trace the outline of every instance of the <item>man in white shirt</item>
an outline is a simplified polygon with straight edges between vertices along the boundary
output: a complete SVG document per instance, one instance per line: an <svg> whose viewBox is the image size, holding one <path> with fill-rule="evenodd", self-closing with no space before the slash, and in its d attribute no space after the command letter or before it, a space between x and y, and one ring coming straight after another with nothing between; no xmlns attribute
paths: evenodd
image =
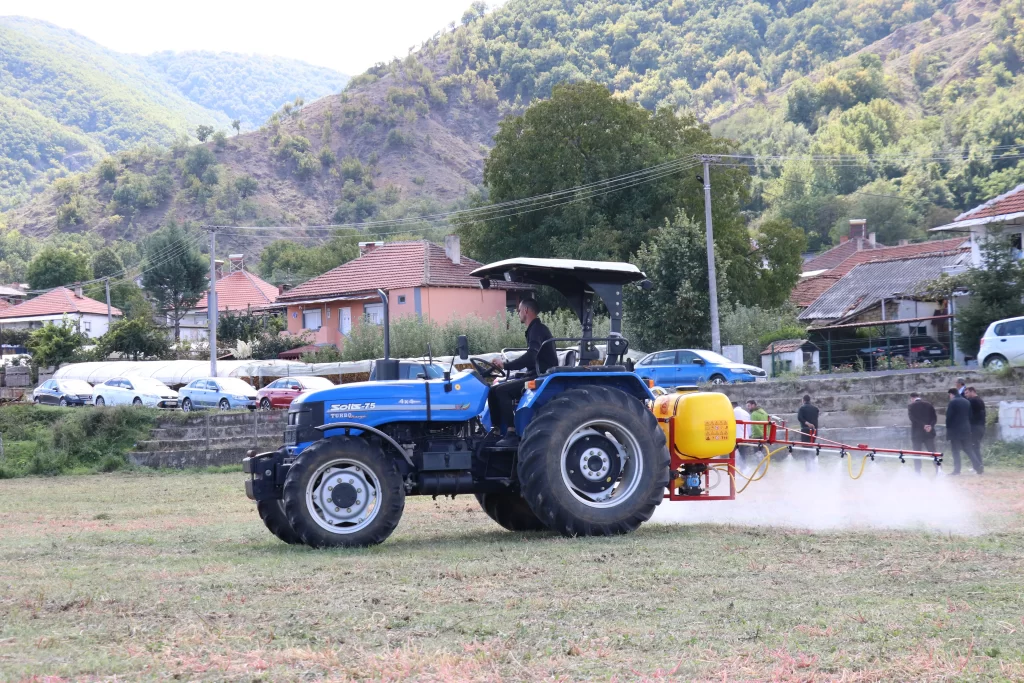
<svg viewBox="0 0 1024 683"><path fill-rule="evenodd" d="M741 420L746 421L750 421L750 413L744 409L741 405L734 401L732 403L734 416L737 421ZM737 464L744 464L751 446L737 446L737 452L738 460ZM736 424L736 439L749 437L749 425Z"/></svg>

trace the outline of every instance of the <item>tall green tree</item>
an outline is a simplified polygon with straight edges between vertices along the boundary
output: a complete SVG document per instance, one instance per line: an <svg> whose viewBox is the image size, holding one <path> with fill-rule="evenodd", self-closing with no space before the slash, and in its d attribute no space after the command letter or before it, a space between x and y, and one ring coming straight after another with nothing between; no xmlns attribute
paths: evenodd
<svg viewBox="0 0 1024 683"><path fill-rule="evenodd" d="M114 323L100 339L98 343L104 358L112 353L119 353L133 361L149 358L158 358L166 356L169 352L169 343L165 330L154 323L151 317L139 317L131 319L123 319Z"/></svg>
<svg viewBox="0 0 1024 683"><path fill-rule="evenodd" d="M646 169L666 162L691 160L694 153L724 153L732 150L729 141L714 136L690 114L677 115L665 107L653 113L634 103L613 96L607 88L592 82L555 86L550 100L534 102L522 115L504 119L485 164L484 179L490 203L504 202L567 189ZM458 226L468 252L487 261L516 256L543 256L626 261L666 221L681 211L695 220L704 218L704 193L691 168L648 181L535 211L484 221L464 221ZM729 279L748 280L750 242L740 210L750 176L744 169L714 168L712 202L716 246L730 264Z"/></svg>
<svg viewBox="0 0 1024 683"><path fill-rule="evenodd" d="M69 286L75 283L89 280L93 277L89 258L85 255L66 248L52 247L45 247L30 261L26 275L29 284L32 289L48 289L61 286Z"/></svg>
<svg viewBox="0 0 1024 683"><path fill-rule="evenodd" d="M58 367L72 358L89 339L80 332L77 322L64 316L59 325L49 321L42 327L32 332L25 345L32 354L33 361L40 367L46 367L51 366Z"/></svg>
<svg viewBox="0 0 1024 683"><path fill-rule="evenodd" d="M802 271L803 260L802 254L806 248L807 241L804 232L785 220L768 220L760 226L755 257L760 256L762 260L753 262L757 274L756 294L753 298L761 307L772 308L780 306L786 302Z"/></svg>
<svg viewBox="0 0 1024 683"><path fill-rule="evenodd" d="M142 284L161 310L165 311L172 321L175 341L180 340L180 321L188 310L193 308L209 287L207 264L196 247L193 239L174 223L155 232L147 241Z"/></svg>
<svg viewBox="0 0 1024 683"><path fill-rule="evenodd" d="M98 278L119 276L124 270L124 265L116 250L110 247L104 247L93 256L92 265L93 277Z"/></svg>
<svg viewBox="0 0 1024 683"><path fill-rule="evenodd" d="M208 125L202 124L197 127L196 131L196 135L197 139L201 142L205 142L214 132L214 128Z"/></svg>
<svg viewBox="0 0 1024 683"><path fill-rule="evenodd" d="M629 286L623 290L626 335L635 349L650 351L662 348L685 347L709 348L711 339L710 310L706 244L704 230L680 210L672 221L666 220L662 228L641 246L632 260L650 279L654 287L648 291ZM728 264L720 252L716 259L718 294L721 301L729 301Z"/></svg>

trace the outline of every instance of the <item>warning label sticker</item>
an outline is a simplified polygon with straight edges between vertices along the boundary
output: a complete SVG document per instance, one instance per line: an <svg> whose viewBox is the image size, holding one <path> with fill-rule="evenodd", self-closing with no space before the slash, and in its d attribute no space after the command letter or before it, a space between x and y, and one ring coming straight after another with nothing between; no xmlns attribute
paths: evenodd
<svg viewBox="0 0 1024 683"><path fill-rule="evenodd" d="M727 420L717 420L713 421L705 421L705 441L721 441L728 440L729 436L729 425Z"/></svg>

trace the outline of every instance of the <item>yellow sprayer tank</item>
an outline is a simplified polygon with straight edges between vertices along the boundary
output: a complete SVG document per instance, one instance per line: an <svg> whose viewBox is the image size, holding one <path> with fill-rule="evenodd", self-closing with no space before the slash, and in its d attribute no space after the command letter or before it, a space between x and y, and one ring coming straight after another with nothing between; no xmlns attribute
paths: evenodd
<svg viewBox="0 0 1024 683"><path fill-rule="evenodd" d="M730 454L736 447L736 422L730 400L725 395L718 393L691 391L663 395L657 398L654 405L654 414L663 430L672 453L682 459L706 459Z"/></svg>

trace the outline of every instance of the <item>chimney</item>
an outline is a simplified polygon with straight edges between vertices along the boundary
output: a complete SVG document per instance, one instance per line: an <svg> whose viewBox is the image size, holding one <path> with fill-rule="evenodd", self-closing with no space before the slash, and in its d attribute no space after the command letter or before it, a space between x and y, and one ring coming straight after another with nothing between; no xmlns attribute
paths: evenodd
<svg viewBox="0 0 1024 683"><path fill-rule="evenodd" d="M290 290L293 286L290 284L282 284L278 286L278 294L279 296Z"/></svg>
<svg viewBox="0 0 1024 683"><path fill-rule="evenodd" d="M910 243L908 239L902 239L898 241L898 246L906 246Z"/></svg>
<svg viewBox="0 0 1024 683"><path fill-rule="evenodd" d="M460 236L452 234L450 235L446 235L444 239L444 247L447 258L449 258L454 265L461 265L461 249Z"/></svg>
<svg viewBox="0 0 1024 683"><path fill-rule="evenodd" d="M76 283L74 287L74 293L76 297L81 298L83 297L83 289L81 284Z"/></svg>
<svg viewBox="0 0 1024 683"><path fill-rule="evenodd" d="M244 270L244 254L238 253L240 254L232 254L228 256L229 269L229 273L237 271Z"/></svg>
<svg viewBox="0 0 1024 683"><path fill-rule="evenodd" d="M868 235L868 242L872 249L877 246L876 239L876 232L869 232Z"/></svg>
<svg viewBox="0 0 1024 683"><path fill-rule="evenodd" d="M849 238L847 235L843 235L839 237L840 241L840 244L844 244L848 242Z"/></svg>
<svg viewBox="0 0 1024 683"><path fill-rule="evenodd" d="M866 219L849 219L849 236L851 239L858 238L866 238Z"/></svg>
<svg viewBox="0 0 1024 683"><path fill-rule="evenodd" d="M220 259L216 259L214 262L215 266L215 277L218 281L223 278L223 273L224 261Z"/></svg>
<svg viewBox="0 0 1024 683"><path fill-rule="evenodd" d="M384 245L384 242L380 241L375 242L362 242L358 243L359 251L361 257L369 253L375 249Z"/></svg>

